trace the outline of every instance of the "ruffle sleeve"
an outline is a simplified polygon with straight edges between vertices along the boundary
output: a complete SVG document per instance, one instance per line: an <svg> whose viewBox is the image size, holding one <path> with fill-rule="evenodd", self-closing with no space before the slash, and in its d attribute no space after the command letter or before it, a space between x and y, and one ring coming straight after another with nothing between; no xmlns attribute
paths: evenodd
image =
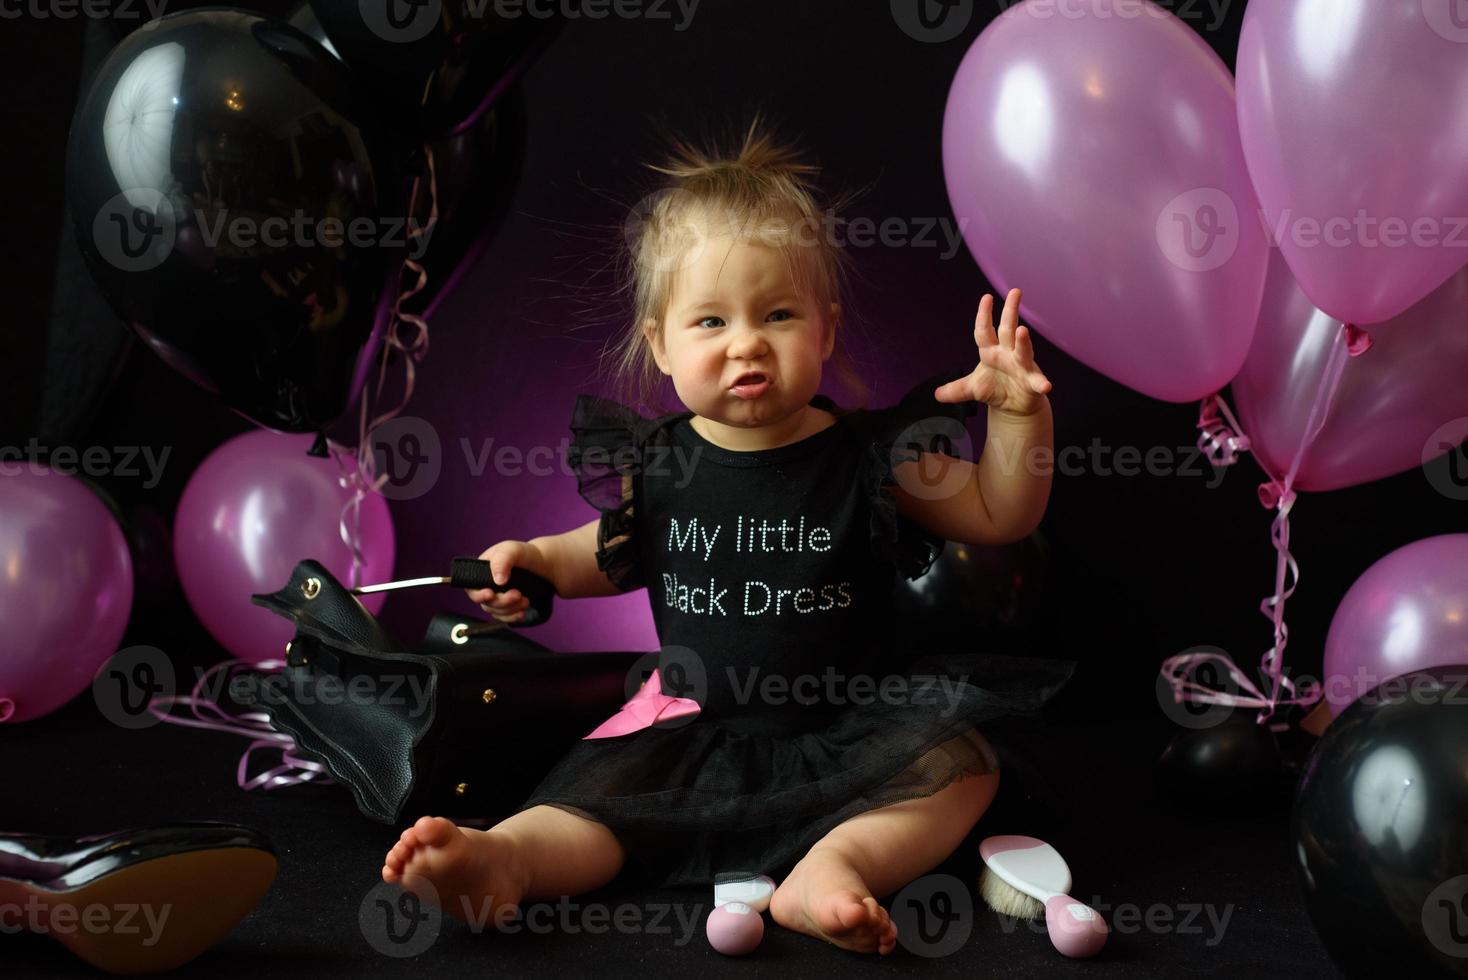
<svg viewBox="0 0 1468 980"><path fill-rule="evenodd" d="M645 586L638 554L639 545L635 529L637 488L641 448L648 421L621 404L596 396L578 395L570 425L573 436L567 452L567 461L578 481L578 490L582 498L602 513L598 528L596 557L598 568L623 592Z"/></svg>
<svg viewBox="0 0 1468 980"><path fill-rule="evenodd" d="M913 387L896 406L863 413L865 455L863 474L865 481L864 491L870 505L870 530L873 553L891 562L904 577L911 579L923 575L942 552L946 541L898 512L896 500L889 489L899 484L893 471L901 463L917 460L921 452L939 452L961 458L963 454L955 442L962 438L965 420L978 413L977 402L945 403L934 398L932 392L952 377L936 374Z"/></svg>

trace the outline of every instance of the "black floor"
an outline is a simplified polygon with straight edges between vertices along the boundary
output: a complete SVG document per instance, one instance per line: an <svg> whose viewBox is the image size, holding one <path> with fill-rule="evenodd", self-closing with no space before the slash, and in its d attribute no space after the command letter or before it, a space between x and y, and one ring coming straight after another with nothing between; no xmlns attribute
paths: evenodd
<svg viewBox="0 0 1468 980"><path fill-rule="evenodd" d="M175 820L229 820L260 828L275 841L282 864L272 891L223 943L174 975L218 977L480 977L690 975L850 976L901 973L934 976L1337 976L1307 919L1288 859L1286 795L1248 815L1206 817L1157 798L1149 774L1167 731L1156 728L1055 728L1027 739L994 804L962 848L931 875L952 875L964 885L951 906L950 930L917 937L913 928L889 958L861 957L767 923L765 942L751 957L731 960L710 949L701 926L711 907L711 889L636 890L617 885L537 910L517 934L475 933L456 920L442 918L436 938L416 957L397 956L383 926L359 924L359 912L375 898L382 858L399 831L361 817L342 786L309 785L245 792L235 786L235 767L246 742L239 736L165 725L129 732L110 726L84 697L57 714L4 730L0 829L75 835ZM1045 933L995 915L976 899L977 841L994 833L1029 833L1054 842L1073 868L1075 896L1099 909L1113 926L1106 950L1090 961L1069 961L1053 950ZM7 977L98 976L50 939L24 933L0 936L0 974ZM931 877L920 884L940 888L946 883Z"/></svg>

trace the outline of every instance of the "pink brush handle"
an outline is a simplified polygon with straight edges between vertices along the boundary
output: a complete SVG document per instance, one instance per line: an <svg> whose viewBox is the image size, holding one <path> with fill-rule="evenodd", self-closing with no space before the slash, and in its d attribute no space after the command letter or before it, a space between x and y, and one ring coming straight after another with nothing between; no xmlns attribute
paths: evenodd
<svg viewBox="0 0 1468 980"><path fill-rule="evenodd" d="M1074 958L1084 958L1096 954L1105 943L1109 930L1101 916L1089 907L1068 896L1054 895L1045 903L1047 930L1055 948L1064 955Z"/></svg>

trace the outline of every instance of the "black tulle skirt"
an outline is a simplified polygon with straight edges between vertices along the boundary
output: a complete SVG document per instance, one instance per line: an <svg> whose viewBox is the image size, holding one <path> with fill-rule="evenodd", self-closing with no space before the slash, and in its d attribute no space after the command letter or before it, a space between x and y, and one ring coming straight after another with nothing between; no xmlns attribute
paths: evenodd
<svg viewBox="0 0 1468 980"><path fill-rule="evenodd" d="M767 873L778 880L826 833L856 814L903 800L929 796L962 776L998 771L998 757L980 728L1011 718L1038 718L1040 709L1070 680L1075 661L1000 656L934 655L908 665L902 687L914 697L869 699L821 713L817 727L773 732L735 719L696 718L675 728L650 727L618 737L580 741L551 770L520 809L549 804L607 825L627 849L622 879L653 886L710 884L720 871Z"/></svg>

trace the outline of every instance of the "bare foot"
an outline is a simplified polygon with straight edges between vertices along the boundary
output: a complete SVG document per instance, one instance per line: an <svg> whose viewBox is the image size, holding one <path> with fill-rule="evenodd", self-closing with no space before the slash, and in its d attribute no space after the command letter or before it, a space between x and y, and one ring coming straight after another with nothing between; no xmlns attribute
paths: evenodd
<svg viewBox="0 0 1468 980"><path fill-rule="evenodd" d="M472 925L483 926L507 921L513 916L527 885L526 879L513 843L499 833L459 827L446 818L425 816L405 830L386 856L381 878L423 898L435 899L444 911ZM435 891L426 895L415 879L426 880Z"/></svg>
<svg viewBox="0 0 1468 980"><path fill-rule="evenodd" d="M831 848L815 848L799 862L772 895L769 909L774 920L784 927L831 942L839 947L859 952L891 953L896 944L897 930L886 910L877 902L847 859Z"/></svg>

